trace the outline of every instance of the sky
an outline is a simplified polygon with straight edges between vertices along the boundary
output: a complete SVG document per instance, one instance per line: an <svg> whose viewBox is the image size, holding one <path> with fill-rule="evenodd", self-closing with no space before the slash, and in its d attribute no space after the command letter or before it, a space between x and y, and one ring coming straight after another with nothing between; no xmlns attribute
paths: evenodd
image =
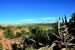
<svg viewBox="0 0 75 50"><path fill-rule="evenodd" d="M59 17L64 17L66 15L68 20L69 19L71 18L71 14L75 12L75 0L0 0L0 24L8 23L15 24L21 24L26 23L24 24L33 23L52 23L57 21Z"/></svg>

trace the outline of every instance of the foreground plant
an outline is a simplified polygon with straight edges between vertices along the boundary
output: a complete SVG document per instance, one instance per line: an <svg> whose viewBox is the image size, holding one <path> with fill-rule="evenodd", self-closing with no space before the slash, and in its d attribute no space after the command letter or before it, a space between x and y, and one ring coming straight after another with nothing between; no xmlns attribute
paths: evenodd
<svg viewBox="0 0 75 50"><path fill-rule="evenodd" d="M59 17L58 26L58 35L57 35L53 33L52 34L56 36L59 40L61 43L61 44L66 46L67 50L71 50L67 48L72 47L74 47L75 45L75 44L71 43L71 42L75 37L70 33L69 32L69 28L68 23L66 19L66 15L65 18L65 22L63 18L62 17L62 22L60 22L61 20Z"/></svg>

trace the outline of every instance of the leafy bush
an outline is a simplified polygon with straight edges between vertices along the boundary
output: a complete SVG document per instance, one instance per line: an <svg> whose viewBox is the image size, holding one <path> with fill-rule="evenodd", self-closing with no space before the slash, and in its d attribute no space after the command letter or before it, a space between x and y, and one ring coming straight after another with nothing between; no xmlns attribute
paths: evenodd
<svg viewBox="0 0 75 50"><path fill-rule="evenodd" d="M0 42L0 50L3 50L2 44Z"/></svg>
<svg viewBox="0 0 75 50"><path fill-rule="evenodd" d="M41 28L37 29L37 28L33 29L32 29L31 33L32 31L32 37L37 43L41 42L42 44L47 45L51 43L50 35L51 36L52 36L51 32L53 31L49 30L44 30ZM38 47L38 46L37 45L37 47Z"/></svg>
<svg viewBox="0 0 75 50"><path fill-rule="evenodd" d="M10 30L6 30L3 32L3 36L6 38L13 39L14 37L14 33Z"/></svg>
<svg viewBox="0 0 75 50"><path fill-rule="evenodd" d="M26 50L34 50L33 46L30 46L25 49Z"/></svg>
<svg viewBox="0 0 75 50"><path fill-rule="evenodd" d="M16 37L20 37L24 35L23 34L19 32L17 32L16 35Z"/></svg>

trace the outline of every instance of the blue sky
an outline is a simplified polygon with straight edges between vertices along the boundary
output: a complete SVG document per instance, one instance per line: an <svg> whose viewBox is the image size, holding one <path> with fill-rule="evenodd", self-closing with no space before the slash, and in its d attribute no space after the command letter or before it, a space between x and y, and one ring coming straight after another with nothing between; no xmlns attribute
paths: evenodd
<svg viewBox="0 0 75 50"><path fill-rule="evenodd" d="M0 24L9 23L16 24L31 23L48 23L55 22L58 18L59 17L64 17L65 14L67 17L67 19L69 19L71 15L71 14L75 12L75 0L0 0Z"/></svg>

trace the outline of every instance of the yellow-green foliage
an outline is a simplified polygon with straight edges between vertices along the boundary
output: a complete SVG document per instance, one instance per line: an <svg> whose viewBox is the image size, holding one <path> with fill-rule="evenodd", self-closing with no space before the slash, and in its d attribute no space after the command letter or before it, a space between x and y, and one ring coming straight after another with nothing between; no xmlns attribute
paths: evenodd
<svg viewBox="0 0 75 50"><path fill-rule="evenodd" d="M0 42L0 50L3 50L2 44Z"/></svg>
<svg viewBox="0 0 75 50"><path fill-rule="evenodd" d="M14 34L13 30L15 30L20 29L21 31L20 32L16 32L17 34L15 35L19 36L23 36L21 35L28 36L32 36L30 35L38 33L43 35L42 30L45 30L43 31L48 30L53 30L55 28L49 24L31 24L23 25L25 24L21 25L0 25L0 28L4 30L3 35L5 38L12 38L10 39L14 38ZM42 31L40 32L33 33L32 30L35 29L37 31Z"/></svg>

